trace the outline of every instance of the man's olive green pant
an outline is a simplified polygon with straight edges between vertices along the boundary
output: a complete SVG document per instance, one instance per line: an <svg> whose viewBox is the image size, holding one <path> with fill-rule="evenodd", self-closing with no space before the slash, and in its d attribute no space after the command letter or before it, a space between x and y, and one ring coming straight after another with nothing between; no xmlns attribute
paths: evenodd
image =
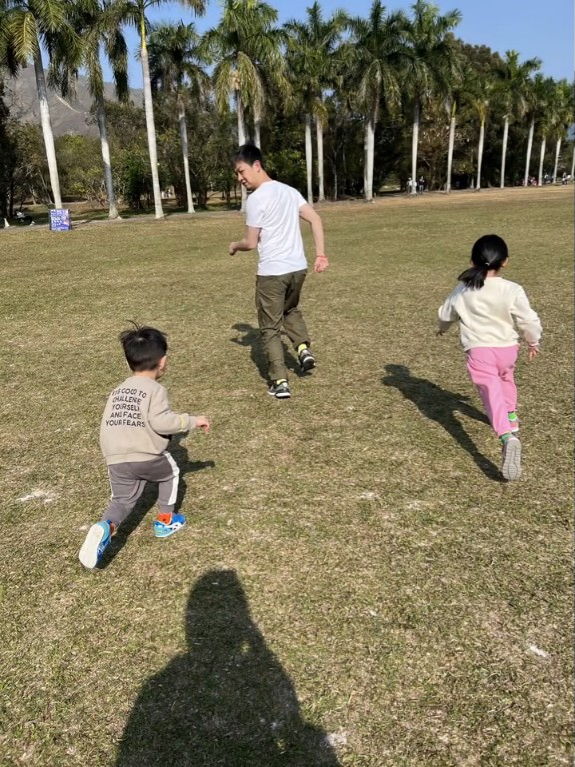
<svg viewBox="0 0 575 767"><path fill-rule="evenodd" d="M259 326L262 336L264 349L268 362L270 380L288 379L281 336L282 327L296 348L303 343L309 344L309 334L301 312L298 306L301 292L308 270L302 270L293 273L269 276L258 275L256 279L256 304Z"/></svg>

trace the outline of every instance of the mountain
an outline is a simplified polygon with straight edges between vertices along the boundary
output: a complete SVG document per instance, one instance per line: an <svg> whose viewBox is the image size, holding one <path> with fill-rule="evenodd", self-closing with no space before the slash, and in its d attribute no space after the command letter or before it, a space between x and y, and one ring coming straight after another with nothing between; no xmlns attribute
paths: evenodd
<svg viewBox="0 0 575 767"><path fill-rule="evenodd" d="M95 120L90 113L92 99L89 92L86 78L82 77L77 80L75 97L65 100L52 89L48 89L48 99L54 135L75 134L93 136L97 136L98 132ZM33 66L22 69L18 78L5 80L5 102L9 109L11 117L23 122L40 123L40 113ZM139 89L131 89L130 98L136 104L143 103L143 91ZM106 83L105 88L106 99L115 100L115 90L112 84Z"/></svg>

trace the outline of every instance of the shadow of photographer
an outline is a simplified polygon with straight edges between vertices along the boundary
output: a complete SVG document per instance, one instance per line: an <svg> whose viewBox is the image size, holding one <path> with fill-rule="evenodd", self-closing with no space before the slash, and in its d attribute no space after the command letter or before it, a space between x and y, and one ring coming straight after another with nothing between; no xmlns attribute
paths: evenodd
<svg viewBox="0 0 575 767"><path fill-rule="evenodd" d="M213 570L206 573L196 582L189 595L185 619L187 651L173 659L162 671L148 679L142 687L126 725L117 755L116 767L339 767L339 762L323 731L307 723L302 716L293 683L266 643L251 615L241 582L234 570Z"/></svg>

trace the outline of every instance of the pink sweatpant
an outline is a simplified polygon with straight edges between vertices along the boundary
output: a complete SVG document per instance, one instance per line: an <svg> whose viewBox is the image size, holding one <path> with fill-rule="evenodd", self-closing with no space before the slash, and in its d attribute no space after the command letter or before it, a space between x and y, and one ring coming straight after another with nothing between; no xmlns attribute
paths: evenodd
<svg viewBox="0 0 575 767"><path fill-rule="evenodd" d="M516 410L517 404L517 392L514 377L514 371L519 349L519 344L509 347L480 347L470 349L467 353L467 367L471 380L476 386L481 398L490 422L498 437L512 430L508 417L508 413Z"/></svg>

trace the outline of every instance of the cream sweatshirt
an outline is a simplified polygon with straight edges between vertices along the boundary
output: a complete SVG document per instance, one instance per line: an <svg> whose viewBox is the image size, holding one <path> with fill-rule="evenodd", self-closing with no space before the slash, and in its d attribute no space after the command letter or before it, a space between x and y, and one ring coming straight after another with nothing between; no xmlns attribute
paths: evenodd
<svg viewBox="0 0 575 767"><path fill-rule="evenodd" d="M196 424L196 418L190 415L174 413L170 408L166 389L155 380L142 376L131 376L111 392L106 404L100 427L100 445L107 464L148 461L163 453L167 446L171 435L178 433L184 433L194 428Z"/></svg>
<svg viewBox="0 0 575 767"><path fill-rule="evenodd" d="M439 330L444 333L454 321L459 320L461 342L465 351L477 347L503 347L512 346L518 343L519 337L515 324L529 344L538 344L542 334L542 327L538 315L533 311L523 288L519 285L500 277L488 277L481 289L468 288L462 283L455 288L438 310Z"/></svg>

